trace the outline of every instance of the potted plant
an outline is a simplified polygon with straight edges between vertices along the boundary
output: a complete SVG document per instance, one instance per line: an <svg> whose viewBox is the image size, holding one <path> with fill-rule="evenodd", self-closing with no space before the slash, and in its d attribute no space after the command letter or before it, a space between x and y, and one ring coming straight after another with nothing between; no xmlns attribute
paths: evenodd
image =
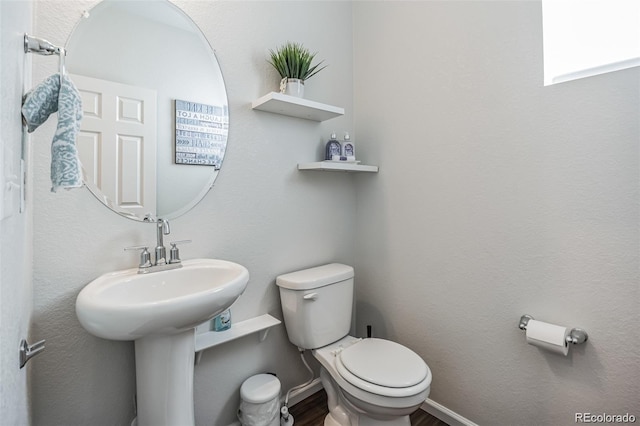
<svg viewBox="0 0 640 426"><path fill-rule="evenodd" d="M274 50L270 50L270 59L268 61L278 72L282 78L280 85L281 93L302 97L304 92L304 81L310 78L326 67L326 66L319 68L323 61L312 66L312 62L318 52L312 53L300 43L288 42Z"/></svg>

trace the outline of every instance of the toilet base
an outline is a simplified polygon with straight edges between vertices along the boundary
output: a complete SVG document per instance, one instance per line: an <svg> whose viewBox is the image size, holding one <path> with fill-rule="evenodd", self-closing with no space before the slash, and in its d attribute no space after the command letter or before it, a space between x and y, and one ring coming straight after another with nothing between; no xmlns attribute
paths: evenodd
<svg viewBox="0 0 640 426"><path fill-rule="evenodd" d="M392 411L387 415L374 415L370 413L366 413L354 405L349 398L339 386L335 383L326 369L321 366L320 376L323 386L327 394L327 402L329 410L329 414L325 417L324 426L411 426L409 415L398 415Z"/></svg>
<svg viewBox="0 0 640 426"><path fill-rule="evenodd" d="M332 416L330 412L325 418L324 422L324 426L343 426L335 420Z"/></svg>
<svg viewBox="0 0 640 426"><path fill-rule="evenodd" d="M409 417L406 416L402 418L398 418L391 420L378 420L370 418L364 419L360 418L357 424L349 423L352 426L411 426ZM324 426L344 426L336 421L329 413L325 418L324 422Z"/></svg>

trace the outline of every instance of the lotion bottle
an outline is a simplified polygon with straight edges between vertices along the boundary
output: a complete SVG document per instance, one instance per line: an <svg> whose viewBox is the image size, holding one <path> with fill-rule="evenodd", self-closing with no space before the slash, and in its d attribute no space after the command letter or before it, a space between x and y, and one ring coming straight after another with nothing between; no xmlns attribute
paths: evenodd
<svg viewBox="0 0 640 426"><path fill-rule="evenodd" d="M355 162L355 148L354 144L351 140L349 133L346 131L341 145L342 149L342 156L346 159L343 161Z"/></svg>

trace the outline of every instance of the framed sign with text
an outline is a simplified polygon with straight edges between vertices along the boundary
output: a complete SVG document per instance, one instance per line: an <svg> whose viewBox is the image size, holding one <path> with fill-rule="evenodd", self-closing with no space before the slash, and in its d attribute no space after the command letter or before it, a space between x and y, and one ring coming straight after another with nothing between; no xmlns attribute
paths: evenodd
<svg viewBox="0 0 640 426"><path fill-rule="evenodd" d="M175 164L181 164L214 166L216 170L220 169L221 164L225 151L228 133L228 111L226 106L215 106L175 99Z"/></svg>

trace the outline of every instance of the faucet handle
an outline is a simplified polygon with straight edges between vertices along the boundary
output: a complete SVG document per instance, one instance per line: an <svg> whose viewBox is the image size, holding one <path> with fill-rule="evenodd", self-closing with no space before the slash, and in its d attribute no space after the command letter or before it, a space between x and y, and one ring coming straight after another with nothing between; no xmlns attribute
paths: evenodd
<svg viewBox="0 0 640 426"><path fill-rule="evenodd" d="M177 246L177 244L183 244L190 243L193 241L191 240L180 240L178 241L170 242L171 247L170 250L170 255L169 264L178 263L182 262L179 256L179 250Z"/></svg>
<svg viewBox="0 0 640 426"><path fill-rule="evenodd" d="M173 241L169 243L173 246L174 246L178 244L185 244L190 243L193 241L189 239L190 240L183 240Z"/></svg>
<svg viewBox="0 0 640 426"><path fill-rule="evenodd" d="M125 251L136 250L141 250L139 268L144 268L152 266L149 250L148 252L148 246L141 245L143 246L137 246L127 247L124 249Z"/></svg>

